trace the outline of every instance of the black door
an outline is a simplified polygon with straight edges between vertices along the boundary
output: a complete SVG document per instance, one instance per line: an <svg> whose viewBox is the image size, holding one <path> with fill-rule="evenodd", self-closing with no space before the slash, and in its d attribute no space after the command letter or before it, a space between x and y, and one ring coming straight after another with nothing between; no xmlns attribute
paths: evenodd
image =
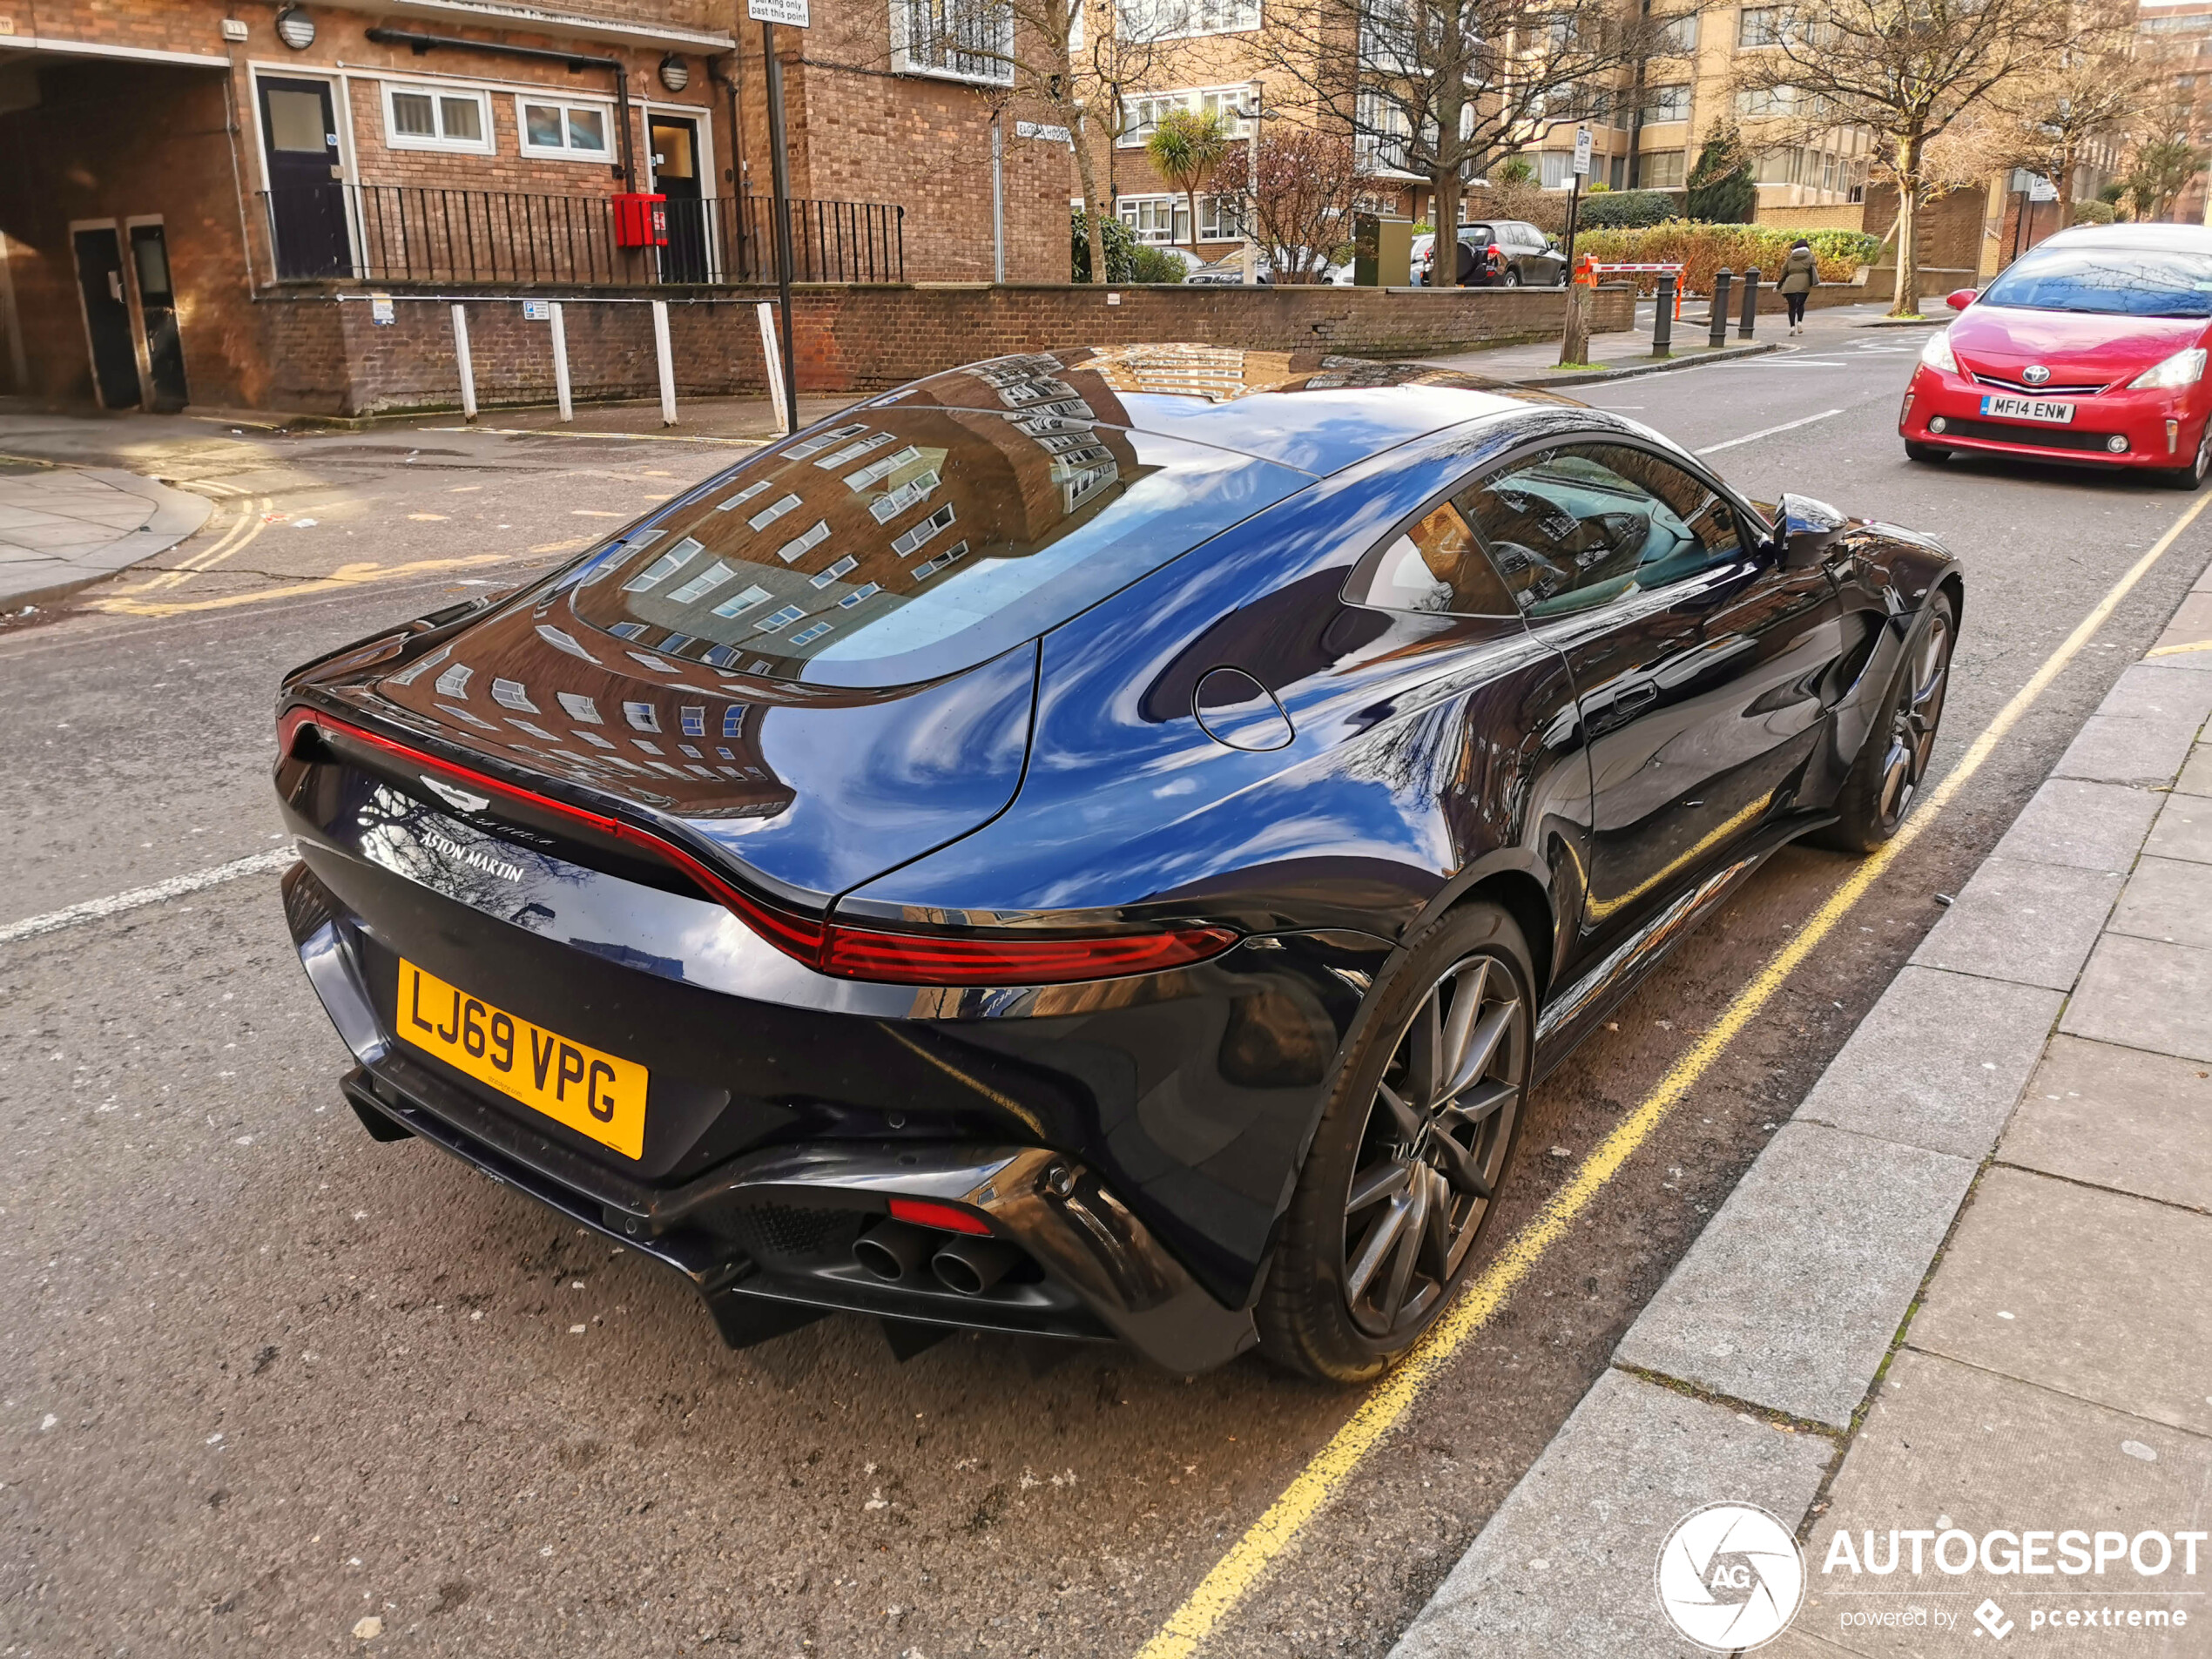
<svg viewBox="0 0 2212 1659"><path fill-rule="evenodd" d="M351 267L337 134L329 84L314 80L262 78L258 80L269 185L269 218L280 277L307 278L346 274Z"/></svg>
<svg viewBox="0 0 2212 1659"><path fill-rule="evenodd" d="M141 224L130 228L131 252L138 289L154 410L166 413L184 408L189 399L164 226Z"/></svg>
<svg viewBox="0 0 2212 1659"><path fill-rule="evenodd" d="M649 121L649 138L653 157L654 190L665 197L668 243L660 254L663 282L704 282L709 279L708 250L698 125L692 118L653 115Z"/></svg>
<svg viewBox="0 0 2212 1659"><path fill-rule="evenodd" d="M1628 443L1567 444L1514 462L1477 487L1467 504L1533 628L1566 657L1574 678L1593 775L1593 860L1585 923L1591 948L1604 949L1661 904L1711 871L1764 825L1791 809L1824 721L1845 634L1833 585L1820 569L1784 570L1756 548L1756 534L1715 486L1671 461Z"/></svg>
<svg viewBox="0 0 2212 1659"><path fill-rule="evenodd" d="M101 405L109 409L137 408L141 405L141 392L130 313L125 293L119 237L112 227L77 230L73 241L97 393Z"/></svg>

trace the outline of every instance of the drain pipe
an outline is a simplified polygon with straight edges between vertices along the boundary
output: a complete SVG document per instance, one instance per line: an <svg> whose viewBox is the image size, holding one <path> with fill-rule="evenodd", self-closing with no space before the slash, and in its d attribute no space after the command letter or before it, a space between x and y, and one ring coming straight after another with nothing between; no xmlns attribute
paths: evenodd
<svg viewBox="0 0 2212 1659"><path fill-rule="evenodd" d="M365 30L366 38L376 44L407 47L418 57L437 49L460 50L562 64L574 74L590 69L604 70L613 74L617 103L621 161L618 167L627 192L637 188L626 64L618 58L404 31L379 26Z"/></svg>

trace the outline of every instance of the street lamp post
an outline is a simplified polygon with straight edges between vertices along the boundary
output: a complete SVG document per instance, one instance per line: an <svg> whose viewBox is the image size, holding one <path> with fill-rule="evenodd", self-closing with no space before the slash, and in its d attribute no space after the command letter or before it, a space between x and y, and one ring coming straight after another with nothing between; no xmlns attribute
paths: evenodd
<svg viewBox="0 0 2212 1659"><path fill-rule="evenodd" d="M1247 83L1246 133L1247 184L1243 215L1242 284L1255 287L1258 280L1258 252L1255 234L1258 185L1257 148L1260 129L1263 84L1256 79Z"/></svg>

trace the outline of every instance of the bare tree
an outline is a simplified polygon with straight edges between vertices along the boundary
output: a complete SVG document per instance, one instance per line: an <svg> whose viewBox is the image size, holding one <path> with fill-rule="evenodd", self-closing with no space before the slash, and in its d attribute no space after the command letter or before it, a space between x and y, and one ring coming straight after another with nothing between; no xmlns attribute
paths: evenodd
<svg viewBox="0 0 2212 1659"><path fill-rule="evenodd" d="M1349 135L1302 127L1282 132L1271 132L1258 140L1254 230L1266 253L1275 281L1308 284L1319 280L1334 251L1348 239L1360 181L1356 151Z"/></svg>
<svg viewBox="0 0 2212 1659"><path fill-rule="evenodd" d="M1797 119L1817 126L1858 125L1876 134L1878 166L1897 188L1897 271L1892 315L1918 314L1918 214L1932 182L1927 174L1927 148L1965 116L2003 89L2018 87L2056 62L2070 30L2066 10L2044 0L1789 0L1772 8L1769 44L1739 54L1735 74L1738 86L1784 98L1804 112Z"/></svg>
<svg viewBox="0 0 2212 1659"><path fill-rule="evenodd" d="M2000 165L2020 167L2049 179L2067 206L2076 200L2080 173L2087 157L2108 146L2116 152L2128 139L2141 136L2172 84L2172 69L2158 53L2142 49L2131 0L2092 0L2074 8L2074 34L2043 67L1993 92L1989 122Z"/></svg>
<svg viewBox="0 0 2212 1659"><path fill-rule="evenodd" d="M1658 11L1646 0L1569 0L1547 5L1533 0L1268 0L1269 27L1255 42L1270 71L1270 104L1302 111L1312 125L1352 134L1365 160L1427 178L1433 192L1431 218L1447 238L1457 223L1462 183L1586 109L1600 91L1641 60L1663 53L1670 25L1694 3ZM1438 262L1439 282L1457 280L1453 260Z"/></svg>
<svg viewBox="0 0 2212 1659"><path fill-rule="evenodd" d="M892 9L893 67L927 65L996 84L996 111L1032 111L1042 125L1066 128L1078 188L1088 220L1091 281L1107 280L1092 146L1086 132L1087 98L1095 90L1082 46L1083 0L897 0Z"/></svg>

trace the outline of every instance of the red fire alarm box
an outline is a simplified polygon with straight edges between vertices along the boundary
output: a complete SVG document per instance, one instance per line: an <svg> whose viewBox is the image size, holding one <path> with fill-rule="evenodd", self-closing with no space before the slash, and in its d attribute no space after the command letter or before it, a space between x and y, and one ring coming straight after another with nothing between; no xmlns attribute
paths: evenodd
<svg viewBox="0 0 2212 1659"><path fill-rule="evenodd" d="M665 246L668 241L664 194L618 192L612 196L616 244L624 247Z"/></svg>

